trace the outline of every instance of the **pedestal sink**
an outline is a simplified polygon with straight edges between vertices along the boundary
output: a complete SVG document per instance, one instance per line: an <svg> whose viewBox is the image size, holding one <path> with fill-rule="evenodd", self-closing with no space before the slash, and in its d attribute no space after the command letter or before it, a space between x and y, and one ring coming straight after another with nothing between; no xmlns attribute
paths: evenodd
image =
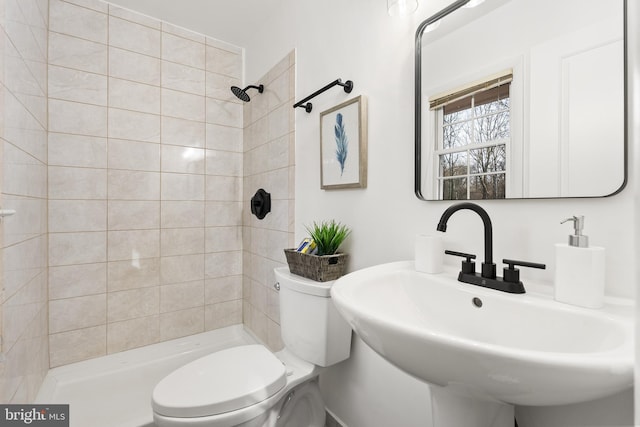
<svg viewBox="0 0 640 427"><path fill-rule="evenodd" d="M335 283L331 292L335 305L361 339L383 357L402 370L431 384L463 390L471 395L509 404L541 406L577 403L608 396L631 387L633 382L633 312L631 306L609 304L600 310L583 309L554 301L548 294L531 292L515 295L458 282L454 270L434 275L415 272L413 262L396 262L364 269L344 276Z"/></svg>

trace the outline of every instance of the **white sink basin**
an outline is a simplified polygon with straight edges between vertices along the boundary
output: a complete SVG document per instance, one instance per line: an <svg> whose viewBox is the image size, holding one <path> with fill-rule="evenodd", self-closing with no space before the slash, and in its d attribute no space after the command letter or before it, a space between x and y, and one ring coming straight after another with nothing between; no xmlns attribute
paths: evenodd
<svg viewBox="0 0 640 427"><path fill-rule="evenodd" d="M615 313L612 309L595 310L585 309L556 302L548 295L530 293L515 295L458 282L454 271L433 275L415 272L413 262L398 262L371 267L343 276L333 286L331 292L335 305L361 339L387 360L406 372L432 384L460 387L509 404L544 406L576 403L607 396L631 387L633 382L633 316Z"/></svg>

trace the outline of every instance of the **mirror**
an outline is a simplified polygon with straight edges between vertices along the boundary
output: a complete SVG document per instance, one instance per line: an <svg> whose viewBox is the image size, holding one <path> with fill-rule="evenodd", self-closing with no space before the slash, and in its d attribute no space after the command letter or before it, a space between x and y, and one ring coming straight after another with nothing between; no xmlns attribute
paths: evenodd
<svg viewBox="0 0 640 427"><path fill-rule="evenodd" d="M626 105L626 0L458 0L423 22L416 32L415 47L416 92L415 129L415 194L422 200L436 200L583 197L601 197L616 194L625 187L627 176Z"/></svg>

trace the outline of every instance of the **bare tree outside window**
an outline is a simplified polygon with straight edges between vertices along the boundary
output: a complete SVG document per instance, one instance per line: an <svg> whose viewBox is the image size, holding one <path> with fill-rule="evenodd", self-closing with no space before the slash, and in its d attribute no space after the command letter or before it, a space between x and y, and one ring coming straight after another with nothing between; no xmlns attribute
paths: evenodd
<svg viewBox="0 0 640 427"><path fill-rule="evenodd" d="M440 113L442 130L442 139L438 145L440 194L444 200L487 199L505 198L506 190L507 158L507 147L510 137L510 112L509 83L473 94L445 105Z"/></svg>

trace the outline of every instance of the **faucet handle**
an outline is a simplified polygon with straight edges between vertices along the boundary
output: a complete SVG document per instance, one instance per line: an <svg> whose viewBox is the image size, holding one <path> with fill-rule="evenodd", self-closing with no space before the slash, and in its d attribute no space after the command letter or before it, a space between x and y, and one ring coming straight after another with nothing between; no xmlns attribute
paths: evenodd
<svg viewBox="0 0 640 427"><path fill-rule="evenodd" d="M505 282L517 283L520 281L519 276L519 269L515 268L516 265L525 267L541 269L546 269L546 265L544 264L515 260L503 259L503 263L508 265L508 268L503 268L503 278Z"/></svg>
<svg viewBox="0 0 640 427"><path fill-rule="evenodd" d="M471 261L471 260L476 258L477 255L460 252L448 250L445 250L445 254L466 258L466 260L462 261L462 265L461 269L463 273L470 274L475 274L475 262Z"/></svg>

